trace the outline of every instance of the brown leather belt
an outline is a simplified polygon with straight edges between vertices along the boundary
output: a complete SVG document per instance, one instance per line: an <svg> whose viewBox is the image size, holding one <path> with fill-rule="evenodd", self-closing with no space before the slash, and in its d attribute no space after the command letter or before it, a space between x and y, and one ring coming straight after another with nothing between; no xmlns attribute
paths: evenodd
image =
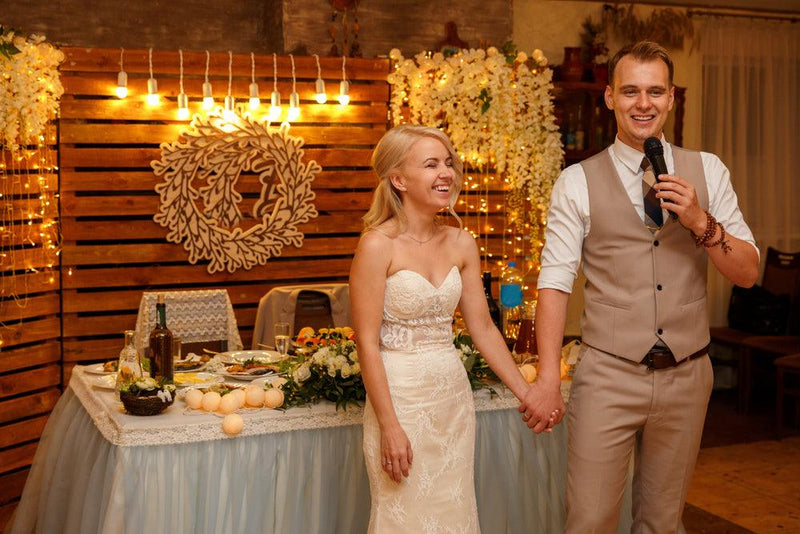
<svg viewBox="0 0 800 534"><path fill-rule="evenodd" d="M652 347L645 356L639 363L646 366L650 370L657 370L675 367L687 361L701 357L707 354L710 346L708 343L706 346L691 354L687 357L679 361L676 360L672 352L666 347Z"/></svg>

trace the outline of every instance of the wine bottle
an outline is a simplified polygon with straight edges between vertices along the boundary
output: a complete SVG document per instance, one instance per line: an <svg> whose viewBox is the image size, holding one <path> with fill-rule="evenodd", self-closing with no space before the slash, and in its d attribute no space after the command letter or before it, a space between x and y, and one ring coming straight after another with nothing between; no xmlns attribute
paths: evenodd
<svg viewBox="0 0 800 534"><path fill-rule="evenodd" d="M501 317L501 311L496 301L492 295L491 278L491 272L485 270L482 275L484 291L490 315L495 326L500 330L502 326Z"/></svg>
<svg viewBox="0 0 800 534"><path fill-rule="evenodd" d="M150 334L149 343L151 362L151 375L157 379L162 378L168 381L173 381L173 368L172 347L173 337L171 331L167 328L166 321L166 308L163 295L159 295L157 300L156 309L156 325Z"/></svg>

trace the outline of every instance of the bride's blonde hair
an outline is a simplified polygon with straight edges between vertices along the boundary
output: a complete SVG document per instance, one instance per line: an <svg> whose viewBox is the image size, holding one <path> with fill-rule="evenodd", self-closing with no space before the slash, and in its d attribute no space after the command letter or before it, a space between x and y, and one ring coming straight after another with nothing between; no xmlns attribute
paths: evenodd
<svg viewBox="0 0 800 534"><path fill-rule="evenodd" d="M363 217L365 232L392 218L396 218L401 231L406 225L406 220L402 210L402 203L399 193L391 183L390 176L402 166L413 144L421 138L426 137L437 139L445 146L452 160L455 177L450 189L448 212L453 215L461 226L461 220L454 210L455 202L462 188L463 164L447 135L435 128L417 125L399 125L386 132L376 146L372 155L371 165L378 179L369 211Z"/></svg>

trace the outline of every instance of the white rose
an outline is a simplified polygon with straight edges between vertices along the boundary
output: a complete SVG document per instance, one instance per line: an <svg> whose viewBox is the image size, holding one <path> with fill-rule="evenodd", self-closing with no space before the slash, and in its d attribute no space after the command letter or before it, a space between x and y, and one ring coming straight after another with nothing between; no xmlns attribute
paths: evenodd
<svg viewBox="0 0 800 534"><path fill-rule="evenodd" d="M294 381L299 384L309 379L311 375L310 371L310 367L308 363L303 363L294 371L293 376Z"/></svg>
<svg viewBox="0 0 800 534"><path fill-rule="evenodd" d="M351 370L351 366L347 364L343 364L341 370L341 374L343 378L347 378L348 377L352 374Z"/></svg>

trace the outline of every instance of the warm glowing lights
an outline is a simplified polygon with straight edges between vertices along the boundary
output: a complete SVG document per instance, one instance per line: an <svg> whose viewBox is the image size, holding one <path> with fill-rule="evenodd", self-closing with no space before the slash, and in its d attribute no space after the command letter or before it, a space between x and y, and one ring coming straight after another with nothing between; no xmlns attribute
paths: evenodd
<svg viewBox="0 0 800 534"><path fill-rule="evenodd" d="M255 80L255 55L251 51L251 82L249 86L249 106L252 111L257 110L260 106L259 89L258 85Z"/></svg>
<svg viewBox="0 0 800 534"><path fill-rule="evenodd" d="M183 79L184 75L183 54L182 50L179 50L180 65L180 92L177 98L178 107L177 116L179 120L186 120L189 118L190 114L188 106L188 98L184 91Z"/></svg>
<svg viewBox="0 0 800 534"><path fill-rule="evenodd" d="M119 63L120 65L120 70L117 77L117 81L116 94L118 98L122 99L126 98L128 94L127 81L127 74L124 70L123 61L124 52L124 48L121 48L120 59Z"/></svg>
<svg viewBox="0 0 800 534"><path fill-rule="evenodd" d="M223 117L226 121L231 122L235 119L235 100L231 93L232 89L232 65L233 59L231 50L228 53L229 57L228 70L228 91L224 101Z"/></svg>
<svg viewBox="0 0 800 534"><path fill-rule="evenodd" d="M149 64L149 68L150 76L147 82L147 95L146 100L148 105L152 106L156 106L159 102L159 98L157 86L157 82L153 75L152 58L152 48L150 48L148 54Z"/></svg>
<svg viewBox="0 0 800 534"><path fill-rule="evenodd" d="M342 56L342 80L340 83L339 94L337 98L341 106L345 106L350 103L349 89L350 85L346 78L346 56Z"/></svg>
<svg viewBox="0 0 800 534"><path fill-rule="evenodd" d="M315 101L320 104L323 104L327 102L327 98L324 80L322 79L321 74L321 68L318 55L314 54L316 62L317 70L317 78L315 84Z"/></svg>
<svg viewBox="0 0 800 534"><path fill-rule="evenodd" d="M289 107L287 114L287 120L290 122L297 120L300 114L299 100L299 96L296 90L296 75L294 57L290 54L292 80L292 93L290 94Z"/></svg>
<svg viewBox="0 0 800 534"><path fill-rule="evenodd" d="M214 101L212 93L212 87L210 82L208 78L210 62L210 53L206 50L205 80L202 86L203 95L202 106L204 110L209 110L213 109L214 105Z"/></svg>
<svg viewBox="0 0 800 534"><path fill-rule="evenodd" d="M280 116L282 111L280 94L277 87L277 55L273 53L273 91L271 95L271 105L269 111L268 118L270 122L276 122Z"/></svg>

